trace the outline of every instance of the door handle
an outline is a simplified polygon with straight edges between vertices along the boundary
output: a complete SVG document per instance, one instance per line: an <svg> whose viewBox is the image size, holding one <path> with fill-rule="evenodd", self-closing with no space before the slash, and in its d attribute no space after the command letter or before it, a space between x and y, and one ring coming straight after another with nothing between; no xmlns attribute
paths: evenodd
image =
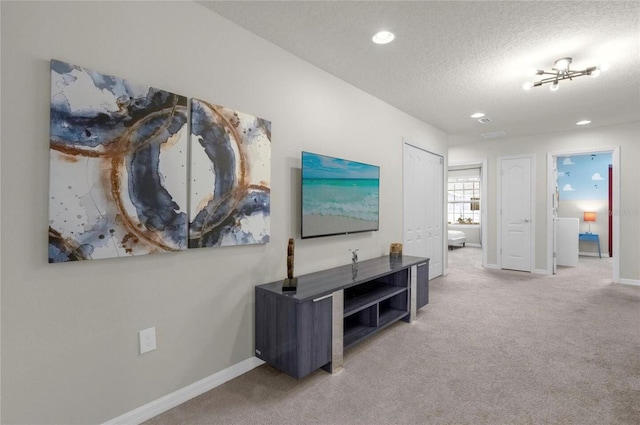
<svg viewBox="0 0 640 425"><path fill-rule="evenodd" d="M528 219L523 219L524 224L525 223L529 223L531 221Z"/></svg>

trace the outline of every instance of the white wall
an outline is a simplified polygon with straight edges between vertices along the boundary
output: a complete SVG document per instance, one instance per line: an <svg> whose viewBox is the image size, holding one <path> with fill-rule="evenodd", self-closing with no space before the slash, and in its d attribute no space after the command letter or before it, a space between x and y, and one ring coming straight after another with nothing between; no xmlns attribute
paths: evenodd
<svg viewBox="0 0 640 425"><path fill-rule="evenodd" d="M2 12L2 99L1 212L2 248L2 420L7 423L94 423L111 419L253 356L253 286L284 277L287 238L299 235L299 186L301 149L381 165L381 223L379 232L296 241L296 272L301 274L350 262L349 248L359 248L362 260L388 253L389 242L402 240L402 223L398 208L402 203L402 137L446 158L446 135L289 54L192 2L2 2ZM49 265L47 261L48 194L49 60L55 58L192 97L197 97L272 120L272 166L271 241L268 245L195 250L183 253ZM158 350L138 356L138 331L153 326L157 327Z"/></svg>
<svg viewBox="0 0 640 425"><path fill-rule="evenodd" d="M535 225L535 270L547 270L547 215L548 201L546 180L547 176L547 152L555 153L576 151L597 150L619 146L621 159L620 169L621 177L620 211L613 212L620 221L620 278L635 281L640 280L640 243L640 192L637 187L640 180L640 168L637 163L640 158L640 122L622 125L596 128L586 128L575 131L514 138L499 139L472 144L453 146L449 148L449 160L459 162L473 158L484 157L488 158L488 190L484 198L487 202L488 218L485 223L488 227L488 264L497 264L497 183L497 158L507 156L522 154L534 154L536 158Z"/></svg>

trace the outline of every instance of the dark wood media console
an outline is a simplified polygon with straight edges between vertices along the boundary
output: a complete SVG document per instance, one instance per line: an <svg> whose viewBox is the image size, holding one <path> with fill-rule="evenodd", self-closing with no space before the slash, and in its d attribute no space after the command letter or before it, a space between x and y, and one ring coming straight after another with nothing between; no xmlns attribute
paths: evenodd
<svg viewBox="0 0 640 425"><path fill-rule="evenodd" d="M277 369L299 379L320 368L333 372L342 367L343 350L350 347L399 320L410 321L414 319L418 309L428 304L428 258L405 256L396 259L387 256L359 262L356 266L346 265L298 277L297 292L282 292L282 280L255 287L255 347L256 356Z"/></svg>

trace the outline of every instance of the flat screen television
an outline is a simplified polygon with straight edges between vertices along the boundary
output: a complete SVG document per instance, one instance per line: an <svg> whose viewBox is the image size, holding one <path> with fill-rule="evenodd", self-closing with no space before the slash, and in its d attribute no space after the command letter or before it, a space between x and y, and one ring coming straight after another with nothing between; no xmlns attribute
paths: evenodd
<svg viewBox="0 0 640 425"><path fill-rule="evenodd" d="M302 151L301 235L302 239L317 237L379 230L379 186L380 170L378 166Z"/></svg>

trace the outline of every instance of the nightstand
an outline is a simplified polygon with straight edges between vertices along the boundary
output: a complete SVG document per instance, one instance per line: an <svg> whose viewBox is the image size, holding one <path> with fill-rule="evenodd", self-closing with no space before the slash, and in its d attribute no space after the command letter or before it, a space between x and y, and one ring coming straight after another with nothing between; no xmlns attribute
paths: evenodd
<svg viewBox="0 0 640 425"><path fill-rule="evenodd" d="M594 242L596 242L598 247L598 252L600 259L601 257L601 252L600 248L599 235L594 233L580 233L579 236L579 241Z"/></svg>

